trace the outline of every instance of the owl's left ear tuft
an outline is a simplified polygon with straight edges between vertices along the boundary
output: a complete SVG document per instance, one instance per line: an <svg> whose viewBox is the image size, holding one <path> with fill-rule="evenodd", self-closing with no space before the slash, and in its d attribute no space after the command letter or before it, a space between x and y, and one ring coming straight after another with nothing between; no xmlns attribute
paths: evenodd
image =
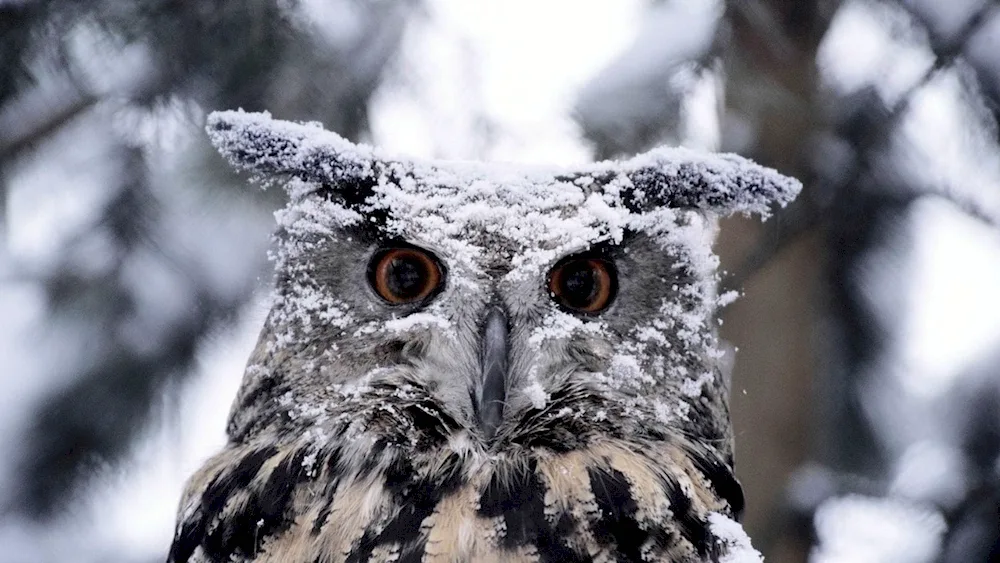
<svg viewBox="0 0 1000 563"><path fill-rule="evenodd" d="M682 148L658 148L617 164L618 172L628 177L632 184L627 196L637 210L651 209L661 207L696 209L726 215L737 213L768 216L772 205L785 206L797 196L803 186L799 181L738 155L700 152Z"/></svg>
<svg viewBox="0 0 1000 563"><path fill-rule="evenodd" d="M344 183L355 184L359 179L372 177L372 166L378 159L373 148L366 145L356 145L334 133L326 130L318 123L297 123L273 119L268 112L255 113L237 110L213 112L207 117L206 130L213 145L234 167L251 172L257 178L270 179L276 176L294 177L305 181L338 185Z"/></svg>

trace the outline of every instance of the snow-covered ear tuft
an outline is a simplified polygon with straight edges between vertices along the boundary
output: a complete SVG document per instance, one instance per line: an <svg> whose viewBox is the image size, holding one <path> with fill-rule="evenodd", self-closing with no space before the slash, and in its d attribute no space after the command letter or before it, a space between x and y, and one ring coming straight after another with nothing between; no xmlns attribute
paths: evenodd
<svg viewBox="0 0 1000 563"><path fill-rule="evenodd" d="M652 150L612 166L631 180L631 193L623 189L624 194L633 207L640 211L660 207L699 209L725 215L736 213L768 215L771 204L776 204L784 207L798 195L802 186L799 181L738 155L701 152L680 148L664 148Z"/></svg>
<svg viewBox="0 0 1000 563"><path fill-rule="evenodd" d="M372 177L372 165L380 160L370 146L353 144L335 133L325 130L320 123L297 123L273 119L268 112L255 113L238 110L213 112L208 116L206 130L213 145L234 167L251 172L257 177L268 179L275 176L291 176L305 181L339 186L344 185L357 186L360 180Z"/></svg>

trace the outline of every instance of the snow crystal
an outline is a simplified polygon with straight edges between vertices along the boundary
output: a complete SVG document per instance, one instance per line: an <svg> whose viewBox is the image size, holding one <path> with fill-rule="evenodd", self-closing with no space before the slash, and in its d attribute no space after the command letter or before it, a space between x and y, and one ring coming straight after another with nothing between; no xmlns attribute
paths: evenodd
<svg viewBox="0 0 1000 563"><path fill-rule="evenodd" d="M585 321L573 315L559 311L544 317L542 325L533 331L528 340L531 345L538 346L547 341L567 338L579 331L601 332L605 327L601 322Z"/></svg>
<svg viewBox="0 0 1000 563"><path fill-rule="evenodd" d="M615 354L610 361L606 376L602 378L609 386L615 389L641 389L644 384L654 384L655 380L643 370L638 359L634 356L629 354Z"/></svg>
<svg viewBox="0 0 1000 563"><path fill-rule="evenodd" d="M689 420L689 416L691 408L690 404L686 402L679 402L675 404L669 404L663 401L657 400L652 401L652 408L656 421L664 425L668 425L683 421Z"/></svg>
<svg viewBox="0 0 1000 563"><path fill-rule="evenodd" d="M436 326L445 330L452 330L452 324L445 318L439 315L427 312L417 312L405 317L395 318L381 324L387 331L394 332L405 332L419 326Z"/></svg>
<svg viewBox="0 0 1000 563"><path fill-rule="evenodd" d="M315 234L334 236L336 228L341 228L359 223L363 219L360 213L325 200L304 198L316 187L296 180L288 182L290 196L295 199L298 186L309 186L300 193L301 200L297 200L297 205L276 211L275 216L278 225L283 228L290 234L300 235Z"/></svg>
<svg viewBox="0 0 1000 563"><path fill-rule="evenodd" d="M716 303L719 308L723 308L735 302L740 296L739 291L734 290L730 290L718 296Z"/></svg>
<svg viewBox="0 0 1000 563"><path fill-rule="evenodd" d="M711 532L727 549L724 555L719 559L719 563L761 563L763 559L762 555L756 550L752 546L749 538L741 525L727 516L718 512L709 514L708 518Z"/></svg>
<svg viewBox="0 0 1000 563"><path fill-rule="evenodd" d="M681 393L686 396L692 398L697 398L702 394L704 386L713 382L715 378L715 374L711 372L705 372L696 379L686 379L681 385Z"/></svg>
<svg viewBox="0 0 1000 563"><path fill-rule="evenodd" d="M532 377L529 384L523 391L525 395L529 400L535 409L540 409L544 408L550 397L537 379L537 378Z"/></svg>
<svg viewBox="0 0 1000 563"><path fill-rule="evenodd" d="M318 453L319 451L313 450L303 457L302 466L307 476L315 477L317 470L316 464Z"/></svg>
<svg viewBox="0 0 1000 563"><path fill-rule="evenodd" d="M669 346L669 342L662 332L662 326L654 326L646 326L638 328L635 332L635 336L639 342L653 341L661 345Z"/></svg>

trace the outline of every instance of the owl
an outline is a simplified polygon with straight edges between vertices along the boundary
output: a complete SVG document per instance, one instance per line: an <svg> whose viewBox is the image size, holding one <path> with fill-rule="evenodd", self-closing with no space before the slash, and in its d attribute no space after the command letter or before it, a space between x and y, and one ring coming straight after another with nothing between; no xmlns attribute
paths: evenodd
<svg viewBox="0 0 1000 563"><path fill-rule="evenodd" d="M564 169L470 162L416 161L351 143L313 123L290 123L243 111L212 113L206 129L222 155L266 184L283 184L290 201L277 215L273 305L251 357L227 424L228 445L190 478L182 498L169 563L253 563L609 561L731 562L759 560L738 522L744 495L733 473L732 435L715 318L718 273L711 247L717 217L736 212L766 214L770 205L790 202L800 183L739 157L662 148L625 160Z"/></svg>

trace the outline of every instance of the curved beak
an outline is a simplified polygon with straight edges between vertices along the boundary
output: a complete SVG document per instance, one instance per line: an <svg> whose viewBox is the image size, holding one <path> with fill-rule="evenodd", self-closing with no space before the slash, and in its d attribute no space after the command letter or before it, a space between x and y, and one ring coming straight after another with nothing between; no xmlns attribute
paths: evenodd
<svg viewBox="0 0 1000 563"><path fill-rule="evenodd" d="M501 421L506 395L506 381L509 363L509 330L507 316L500 307L491 307L487 312L482 328L481 341L481 375L477 397L477 407L480 426L488 440L493 438Z"/></svg>

